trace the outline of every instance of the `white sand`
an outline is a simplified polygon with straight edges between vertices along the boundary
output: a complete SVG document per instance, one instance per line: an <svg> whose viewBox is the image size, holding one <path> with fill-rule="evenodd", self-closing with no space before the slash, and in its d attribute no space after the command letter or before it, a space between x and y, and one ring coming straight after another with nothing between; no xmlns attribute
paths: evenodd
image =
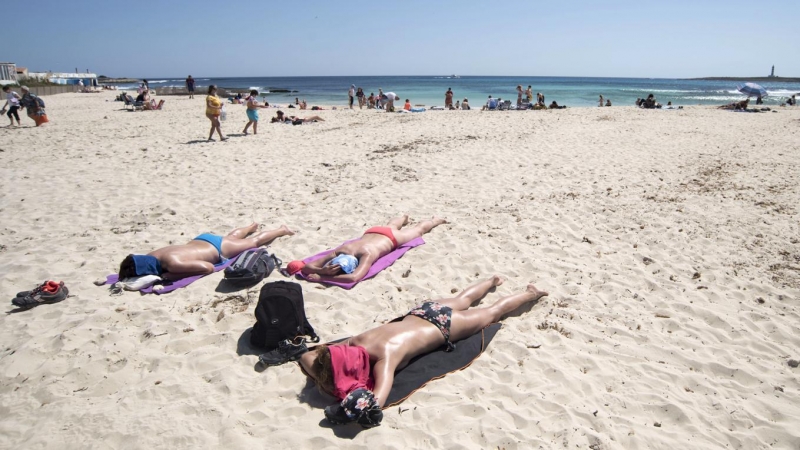
<svg viewBox="0 0 800 450"><path fill-rule="evenodd" d="M777 108L778 113L746 114L692 106L680 111L646 111L628 107L572 109L548 112L430 112L408 115L361 111L322 111L327 122L301 126L271 125L262 120L259 136L238 136L246 121L243 106L228 106L227 142L204 143L208 130L202 99L167 97L166 111L129 113L107 94L63 94L46 98L51 123L41 128L0 129L0 296L6 300L46 279L65 280L72 295L66 301L0 317L0 448L459 448L482 449L576 448L611 449L800 448L799 370L788 367L788 359L800 359L800 233L798 229L800 109ZM255 220L269 227L286 224L299 232L271 246L285 262L320 251L405 211L416 221L438 214L451 220L387 271L349 291L304 284L308 316L325 340L355 334L402 314L424 297L441 297L496 272L510 278L484 304L534 283L552 294L530 310L508 318L488 350L470 368L433 383L386 413L382 427L370 430L326 427L321 408L333 402L309 387L295 364L255 372L256 356L238 340L252 323L257 287L236 298L216 291L221 273L165 296L112 295L91 282L115 270L124 255L185 241L204 231L222 233Z"/></svg>

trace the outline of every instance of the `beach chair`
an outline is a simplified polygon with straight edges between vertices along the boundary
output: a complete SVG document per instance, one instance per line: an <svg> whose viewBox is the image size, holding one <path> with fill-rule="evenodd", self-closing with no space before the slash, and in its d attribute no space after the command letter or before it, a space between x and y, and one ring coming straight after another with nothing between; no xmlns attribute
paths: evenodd
<svg viewBox="0 0 800 450"><path fill-rule="evenodd" d="M128 110L129 106L131 111L139 110L143 110L143 103L141 102L137 102L133 101L131 97L127 94L123 94L123 98L125 109Z"/></svg>
<svg viewBox="0 0 800 450"><path fill-rule="evenodd" d="M493 111L491 110L497 110L498 106L498 102L497 99L489 99L487 103L487 110Z"/></svg>
<svg viewBox="0 0 800 450"><path fill-rule="evenodd" d="M509 100L505 100L498 106L498 110L502 111L506 111L511 109L511 101Z"/></svg>

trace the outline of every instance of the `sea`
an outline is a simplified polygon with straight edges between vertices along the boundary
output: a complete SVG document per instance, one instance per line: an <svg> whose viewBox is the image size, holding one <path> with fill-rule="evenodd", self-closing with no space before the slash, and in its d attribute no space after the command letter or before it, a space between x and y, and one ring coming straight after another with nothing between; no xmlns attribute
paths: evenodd
<svg viewBox="0 0 800 450"><path fill-rule="evenodd" d="M295 99L304 100L310 105L346 105L348 101L348 90L351 85L362 88L367 96L381 89L385 92L395 92L403 103L408 98L412 105L442 106L447 88L453 89L455 101L467 98L473 107L484 104L488 96L516 101L516 86L521 85L525 90L530 84L534 94L542 92L548 105L555 100L558 104L573 107L597 106L600 94L614 105L633 105L637 98L643 98L652 93L660 103L678 105L719 105L746 99L736 88L744 82L728 81L644 78L539 77L520 76L358 76L294 77L250 77L228 78L196 77L196 89L203 94L207 85L214 84L223 88L238 90L258 90L262 98L274 104L294 103ZM794 94L800 94L800 83L776 82L758 82L769 94L764 99L765 105L776 105ZM160 87L184 87L184 78L149 78L149 86L157 92ZM136 89L134 84L119 84L119 89Z"/></svg>

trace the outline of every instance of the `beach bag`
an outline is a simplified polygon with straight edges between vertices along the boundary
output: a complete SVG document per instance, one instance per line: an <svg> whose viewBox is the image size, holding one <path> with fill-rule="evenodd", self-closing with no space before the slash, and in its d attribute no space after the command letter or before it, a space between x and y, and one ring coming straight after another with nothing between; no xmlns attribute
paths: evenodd
<svg viewBox="0 0 800 450"><path fill-rule="evenodd" d="M277 281L263 285L261 289L259 299L255 311L256 322L251 331L250 340L252 345L270 350L277 348L279 342L287 339L292 340L300 336L309 336L312 342L319 342L319 338L310 324L305 314L302 290L300 284L284 281Z"/></svg>
<svg viewBox="0 0 800 450"><path fill-rule="evenodd" d="M34 120L36 126L39 126L45 123L48 123L49 121L46 114L37 114L33 116L33 120Z"/></svg>
<svg viewBox="0 0 800 450"><path fill-rule="evenodd" d="M239 255L233 263L224 270L224 278L228 284L239 287L245 287L257 284L270 274L276 267L279 268L283 262L273 254L271 254L264 248L258 248L245 251Z"/></svg>

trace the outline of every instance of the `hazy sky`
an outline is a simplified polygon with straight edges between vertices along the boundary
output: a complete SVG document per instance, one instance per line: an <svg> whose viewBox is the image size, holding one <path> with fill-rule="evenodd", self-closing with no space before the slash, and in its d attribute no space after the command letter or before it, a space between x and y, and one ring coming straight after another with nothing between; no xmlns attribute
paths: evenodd
<svg viewBox="0 0 800 450"><path fill-rule="evenodd" d="M206 0L72 1L38 0L34 2L6 2L3 8L7 44L0 53L0 59L37 71L89 71L108 76L148 77L298 76L331 75L493 75L649 77L766 76L774 63L777 75L800 77L800 0L725 1L703 0L509 1L401 0L375 1L282 1Z"/></svg>

